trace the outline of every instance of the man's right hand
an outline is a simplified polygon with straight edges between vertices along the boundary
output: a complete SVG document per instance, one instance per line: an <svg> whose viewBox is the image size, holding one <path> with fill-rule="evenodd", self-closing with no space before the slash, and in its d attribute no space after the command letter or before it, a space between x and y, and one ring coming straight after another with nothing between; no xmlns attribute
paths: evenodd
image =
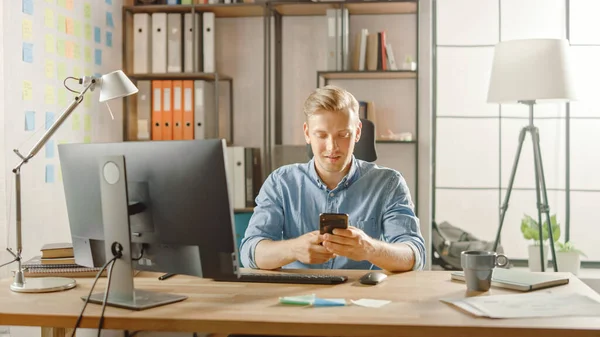
<svg viewBox="0 0 600 337"><path fill-rule="evenodd" d="M321 264L326 262L335 256L333 253L329 252L326 248L321 245L322 238L318 231L313 231L294 239L293 250L296 259L301 262L307 264Z"/></svg>

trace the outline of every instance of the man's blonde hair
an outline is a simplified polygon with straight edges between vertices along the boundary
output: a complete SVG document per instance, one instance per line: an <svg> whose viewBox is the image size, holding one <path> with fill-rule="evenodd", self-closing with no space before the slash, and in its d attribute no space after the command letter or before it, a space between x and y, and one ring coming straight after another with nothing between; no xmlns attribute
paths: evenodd
<svg viewBox="0 0 600 337"><path fill-rule="evenodd" d="M305 101L303 110L307 121L315 113L320 110L345 113L358 122L359 118L358 112L359 108L359 104L355 97L351 93L344 89L333 85L328 85L321 88L318 88L311 93Z"/></svg>

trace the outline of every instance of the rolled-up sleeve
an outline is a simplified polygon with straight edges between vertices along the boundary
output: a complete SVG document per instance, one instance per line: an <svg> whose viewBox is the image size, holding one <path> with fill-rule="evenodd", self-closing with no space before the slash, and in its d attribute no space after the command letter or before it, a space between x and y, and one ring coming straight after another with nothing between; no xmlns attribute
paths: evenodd
<svg viewBox="0 0 600 337"><path fill-rule="evenodd" d="M383 221L383 233L385 241L391 243L405 243L410 247L414 254L415 263L412 270L422 270L425 264L426 258L426 253L424 239L420 230L419 220L414 212L414 205L408 187L404 178L399 173L395 173L388 185L390 188L384 210Z"/></svg>
<svg viewBox="0 0 600 337"><path fill-rule="evenodd" d="M258 267L255 261L255 251L256 247L260 241L267 239L275 241L282 239L284 218L281 195L281 191L278 181L278 174L276 170L265 180L257 197L253 215L250 220L243 239L241 240L240 249L240 256L243 267L258 269Z"/></svg>

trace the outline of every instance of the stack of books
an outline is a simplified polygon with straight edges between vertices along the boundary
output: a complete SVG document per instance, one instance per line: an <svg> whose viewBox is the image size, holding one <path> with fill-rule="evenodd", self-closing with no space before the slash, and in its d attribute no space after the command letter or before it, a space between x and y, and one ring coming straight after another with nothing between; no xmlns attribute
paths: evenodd
<svg viewBox="0 0 600 337"><path fill-rule="evenodd" d="M69 277L95 277L101 268L92 268L81 266L75 263L73 248L71 243L53 243L46 244L42 247L40 256L36 256L27 261L22 264L24 271L25 277L46 277L50 276ZM104 271L102 276L106 276L106 271Z"/></svg>

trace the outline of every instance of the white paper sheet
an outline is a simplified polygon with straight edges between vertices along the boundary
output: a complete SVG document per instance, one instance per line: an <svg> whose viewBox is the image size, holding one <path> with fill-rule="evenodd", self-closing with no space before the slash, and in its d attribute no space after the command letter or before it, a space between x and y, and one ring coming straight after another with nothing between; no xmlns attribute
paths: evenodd
<svg viewBox="0 0 600 337"><path fill-rule="evenodd" d="M563 294L557 294L549 292L542 292L538 293L516 294L505 295L482 296L454 299L442 299L441 301L454 305L475 315L493 318L514 318L537 317L576 316L600 316L600 302L584 295L575 293Z"/></svg>
<svg viewBox="0 0 600 337"><path fill-rule="evenodd" d="M381 307L391 302L391 301L386 300L366 299L361 299L357 300L351 300L351 304L352 303L356 305L364 307L377 308Z"/></svg>

